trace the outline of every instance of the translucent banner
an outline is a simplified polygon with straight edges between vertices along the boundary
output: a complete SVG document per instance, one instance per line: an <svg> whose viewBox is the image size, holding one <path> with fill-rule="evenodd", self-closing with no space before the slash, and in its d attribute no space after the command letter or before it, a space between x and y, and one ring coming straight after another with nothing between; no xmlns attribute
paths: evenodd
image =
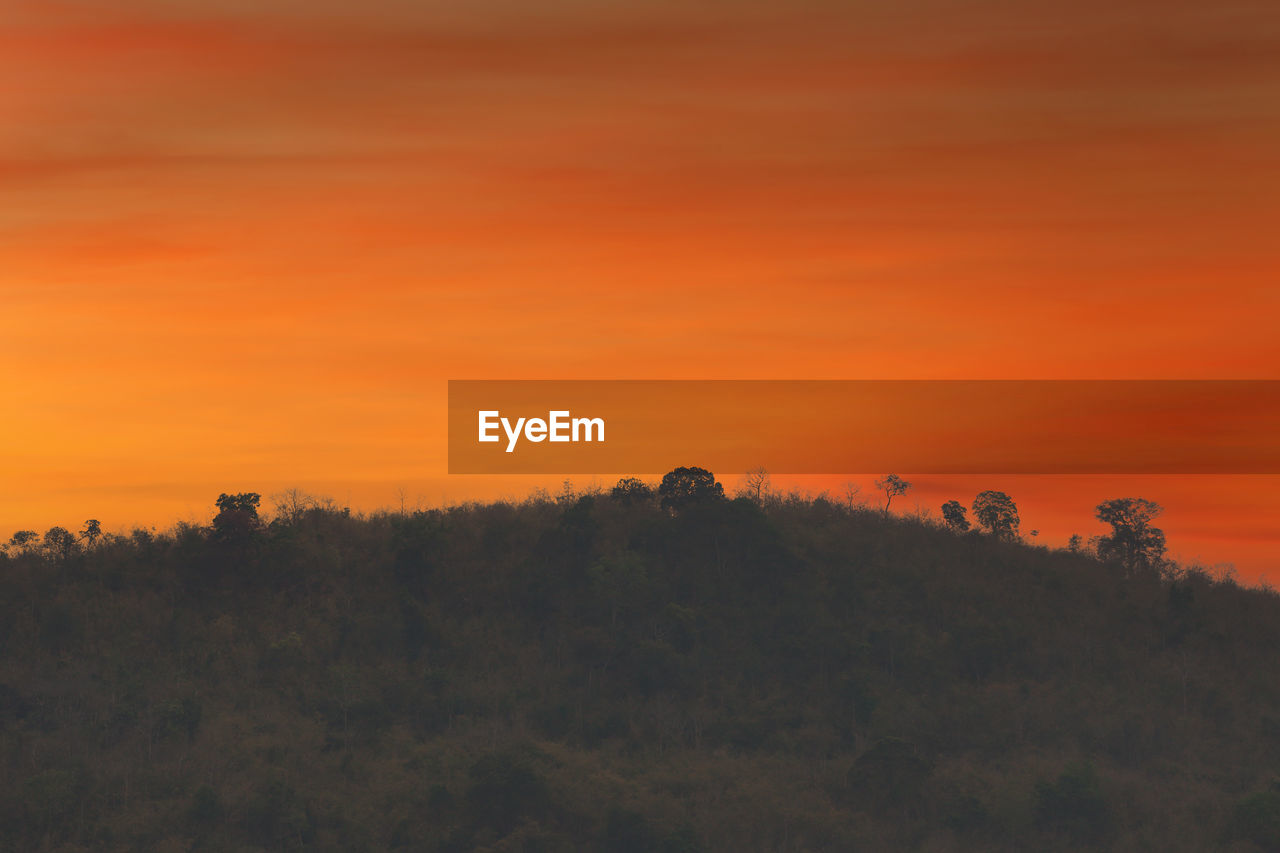
<svg viewBox="0 0 1280 853"><path fill-rule="evenodd" d="M697 465L728 474L762 466L775 473L812 474L899 472L950 474L1188 474L1280 473L1280 380L1044 381L885 381L665 380L561 381L454 380L449 382L449 469L451 474L597 474L660 473L681 465Z"/></svg>

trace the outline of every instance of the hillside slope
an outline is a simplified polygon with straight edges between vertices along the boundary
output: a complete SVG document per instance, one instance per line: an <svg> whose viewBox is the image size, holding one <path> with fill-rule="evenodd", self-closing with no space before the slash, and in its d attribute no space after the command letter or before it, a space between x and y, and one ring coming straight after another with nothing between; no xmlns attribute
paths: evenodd
<svg viewBox="0 0 1280 853"><path fill-rule="evenodd" d="M1280 850L1280 597L1193 572L1129 577L1093 559L814 501L703 501L673 516L652 503L599 496L364 517L302 504L264 526L247 514L215 529L182 526L168 534L101 538L91 549L57 538L0 556L0 848L19 850L582 850L652 851L849 850Z"/></svg>

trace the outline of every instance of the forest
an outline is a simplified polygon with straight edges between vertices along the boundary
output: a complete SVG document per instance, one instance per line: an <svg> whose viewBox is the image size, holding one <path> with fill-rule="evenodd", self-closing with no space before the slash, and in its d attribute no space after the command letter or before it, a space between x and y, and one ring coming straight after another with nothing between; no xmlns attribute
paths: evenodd
<svg viewBox="0 0 1280 853"><path fill-rule="evenodd" d="M733 497L702 468L680 468L656 484L629 477L615 486L436 509L363 514L293 491L264 508L257 493L218 495L211 524L109 534L96 521L15 535L0 552L0 849L20 851L661 851L1280 851L1280 596L1222 573L1166 561L1154 503L1112 498L1097 507L1112 535L1054 550L1021 533L1012 497L993 491L930 513L894 514L890 503L911 484L885 477L882 503L773 493L760 473Z"/></svg>

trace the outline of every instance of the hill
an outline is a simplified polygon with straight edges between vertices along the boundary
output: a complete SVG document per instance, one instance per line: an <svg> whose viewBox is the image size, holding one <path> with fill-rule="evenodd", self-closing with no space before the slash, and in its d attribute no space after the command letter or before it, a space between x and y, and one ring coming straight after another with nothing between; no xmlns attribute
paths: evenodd
<svg viewBox="0 0 1280 853"><path fill-rule="evenodd" d="M1127 573L1097 559L816 500L691 499L673 514L641 491L359 517L323 503L296 500L265 524L245 496L224 496L215 525L78 540L53 533L0 554L0 848L16 850L814 851L823 850L1280 850L1280 597L1191 569Z"/></svg>

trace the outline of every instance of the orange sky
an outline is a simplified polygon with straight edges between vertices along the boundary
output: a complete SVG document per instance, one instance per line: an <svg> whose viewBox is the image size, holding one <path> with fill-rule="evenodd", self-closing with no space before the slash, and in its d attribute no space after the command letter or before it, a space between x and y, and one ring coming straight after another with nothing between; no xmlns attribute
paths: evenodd
<svg viewBox="0 0 1280 853"><path fill-rule="evenodd" d="M524 491L530 481L445 475L445 381L450 378L1279 378L1280 20L1270 2L834 2L587 3L582 0L465 3L203 0L45 2L0 0L0 378L0 534L99 517L108 529L207 517L217 492L305 486L361 508L460 499ZM1258 577L1280 562L1278 478L1016 478L1008 489L1047 538L1094 531L1089 509L1100 499L1134 493L1164 501L1171 549ZM971 494L990 483L917 479L921 502Z"/></svg>

